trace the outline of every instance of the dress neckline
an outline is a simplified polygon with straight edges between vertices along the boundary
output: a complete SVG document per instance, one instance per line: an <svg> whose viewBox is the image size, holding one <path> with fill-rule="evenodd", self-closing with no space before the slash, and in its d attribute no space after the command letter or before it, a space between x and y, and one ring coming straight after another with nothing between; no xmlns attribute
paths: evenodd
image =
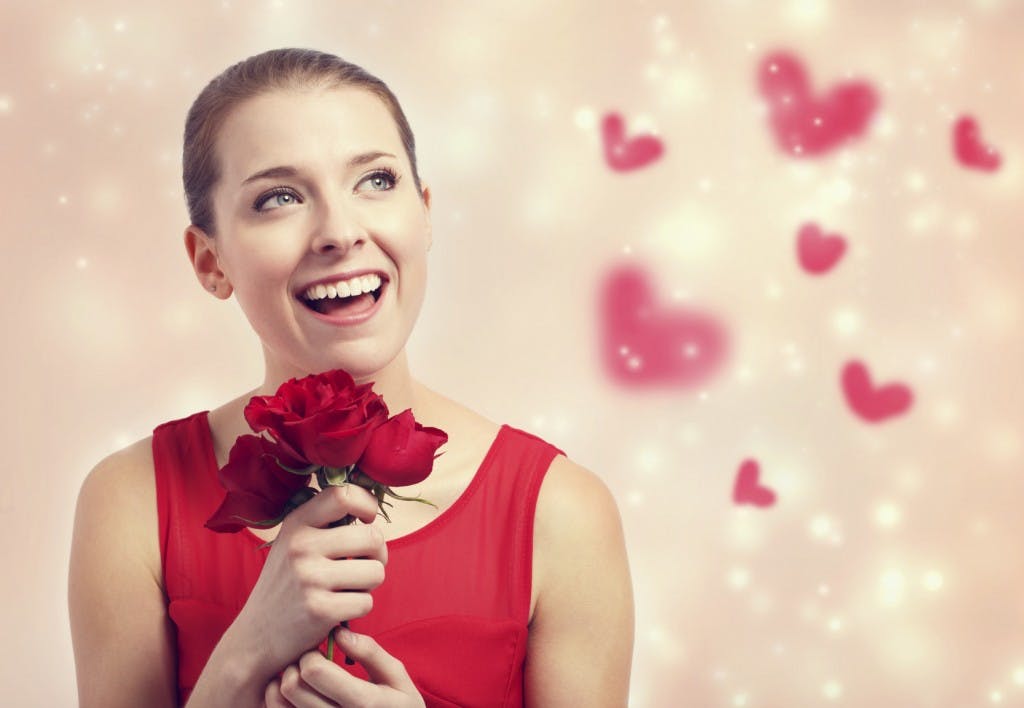
<svg viewBox="0 0 1024 708"><path fill-rule="evenodd" d="M504 440L510 428L508 424L502 424L470 482L460 494L455 501L424 525L406 534L390 539L386 543L389 548L406 545L425 537L440 528L464 506L466 505L483 482L499 447ZM215 480L219 469L213 443L213 435L209 420L210 411L206 410L199 414L208 469ZM255 534L247 527L243 527L240 533L261 546L267 542ZM268 547L261 550L268 555L270 549Z"/></svg>

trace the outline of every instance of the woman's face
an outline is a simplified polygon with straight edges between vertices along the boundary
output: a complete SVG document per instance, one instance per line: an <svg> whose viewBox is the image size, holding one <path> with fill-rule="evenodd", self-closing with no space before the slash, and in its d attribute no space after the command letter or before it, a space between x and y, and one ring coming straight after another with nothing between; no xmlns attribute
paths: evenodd
<svg viewBox="0 0 1024 708"><path fill-rule="evenodd" d="M396 126L385 104L369 91L353 87L324 89L277 90L249 99L234 109L221 128L216 146L222 175L212 194L218 234L209 241L224 279L230 284L245 315L264 344L269 382L342 367L361 381L372 377L402 352L421 307L426 288L426 253L431 241L428 189L420 197ZM376 273L383 280L371 318L356 324L340 325L327 322L312 311L301 296L310 284L337 282L353 271Z"/></svg>

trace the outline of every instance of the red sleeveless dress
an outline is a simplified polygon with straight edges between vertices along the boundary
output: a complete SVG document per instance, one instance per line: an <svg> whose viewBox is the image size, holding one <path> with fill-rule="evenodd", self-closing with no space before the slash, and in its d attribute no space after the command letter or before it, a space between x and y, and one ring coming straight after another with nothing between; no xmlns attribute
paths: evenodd
<svg viewBox="0 0 1024 708"><path fill-rule="evenodd" d="M352 630L373 636L389 652L401 660L429 706L522 706L524 666L531 587L533 523L537 494L550 462L562 451L522 430L503 424L469 486L453 505L424 527L387 543L389 556L385 582L373 591L374 607L368 616L350 621ZM153 443L162 568L169 615L177 630L179 704L184 705L216 644L244 605L271 549L258 549L263 541L247 529L234 534L215 533L204 526L223 498L206 410L154 428ZM335 661L353 674L368 678L360 665L345 666L342 652L336 652Z"/></svg>

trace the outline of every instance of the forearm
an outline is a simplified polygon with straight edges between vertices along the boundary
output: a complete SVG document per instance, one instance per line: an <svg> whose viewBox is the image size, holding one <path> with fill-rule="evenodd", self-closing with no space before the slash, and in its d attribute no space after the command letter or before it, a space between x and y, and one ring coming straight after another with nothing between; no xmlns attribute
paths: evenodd
<svg viewBox="0 0 1024 708"><path fill-rule="evenodd" d="M227 632L214 650L195 685L187 703L187 708L211 708L228 705L241 708L262 708L265 689L271 677L258 670L255 660L253 647L236 646Z"/></svg>

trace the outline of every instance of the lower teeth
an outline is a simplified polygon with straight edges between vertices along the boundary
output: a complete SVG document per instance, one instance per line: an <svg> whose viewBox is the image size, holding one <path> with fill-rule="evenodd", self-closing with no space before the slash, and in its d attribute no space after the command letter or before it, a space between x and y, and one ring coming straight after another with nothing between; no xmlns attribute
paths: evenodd
<svg viewBox="0 0 1024 708"><path fill-rule="evenodd" d="M340 310L348 309L357 305L358 302L363 301L363 295L367 295L366 293L355 296L350 296L342 298L327 298L311 301L306 301L307 306L320 314L328 314ZM369 293L372 303L364 303L371 305L377 301L379 290Z"/></svg>

